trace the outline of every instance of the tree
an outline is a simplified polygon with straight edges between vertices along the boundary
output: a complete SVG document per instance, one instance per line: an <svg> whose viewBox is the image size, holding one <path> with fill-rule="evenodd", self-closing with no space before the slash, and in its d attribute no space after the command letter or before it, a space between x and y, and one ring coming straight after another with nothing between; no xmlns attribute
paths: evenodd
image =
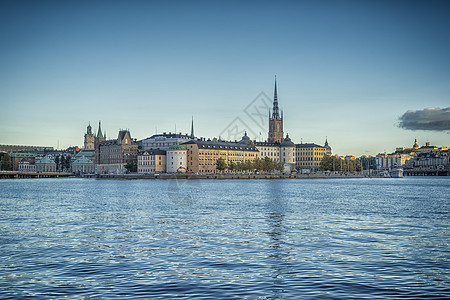
<svg viewBox="0 0 450 300"><path fill-rule="evenodd" d="M60 156L57 155L55 158L56 168L57 171L61 170L60 169Z"/></svg>
<svg viewBox="0 0 450 300"><path fill-rule="evenodd" d="M124 167L126 168L128 172L133 173L137 172L137 163L126 163Z"/></svg>
<svg viewBox="0 0 450 300"><path fill-rule="evenodd" d="M231 171L235 171L236 169L236 164L234 162L230 162L228 165L228 170Z"/></svg>
<svg viewBox="0 0 450 300"><path fill-rule="evenodd" d="M226 169L226 163L224 159L223 158L219 158L216 163L216 169L220 171L222 171Z"/></svg>
<svg viewBox="0 0 450 300"><path fill-rule="evenodd" d="M12 170L11 157L8 153L4 153L1 158L1 170L11 171Z"/></svg>
<svg viewBox="0 0 450 300"><path fill-rule="evenodd" d="M71 168L71 158L70 156L66 156L65 158L64 167L66 170L70 170Z"/></svg>

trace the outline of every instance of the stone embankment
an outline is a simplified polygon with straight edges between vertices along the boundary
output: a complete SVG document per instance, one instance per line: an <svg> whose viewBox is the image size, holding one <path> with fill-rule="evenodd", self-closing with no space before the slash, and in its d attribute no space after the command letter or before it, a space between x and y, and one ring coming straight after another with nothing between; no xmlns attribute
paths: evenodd
<svg viewBox="0 0 450 300"><path fill-rule="evenodd" d="M349 174L293 174L289 175L285 174L215 174L207 175L185 174L165 174L160 174L149 175L137 174L109 174L87 175L80 176L82 177L102 179L170 179L192 179L201 180L220 179L224 180L229 179L313 179L336 178L364 178L365 176L361 174L347 173Z"/></svg>

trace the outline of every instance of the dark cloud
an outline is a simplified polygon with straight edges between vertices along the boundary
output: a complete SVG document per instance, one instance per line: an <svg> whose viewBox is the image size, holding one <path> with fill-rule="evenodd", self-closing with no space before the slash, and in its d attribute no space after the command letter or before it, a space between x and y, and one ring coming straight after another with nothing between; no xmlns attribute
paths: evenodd
<svg viewBox="0 0 450 300"><path fill-rule="evenodd" d="M400 122L398 126L401 128L409 130L422 130L441 131L445 131L450 130L450 107L440 109L442 108L426 108L423 110L409 110L406 112L399 118Z"/></svg>

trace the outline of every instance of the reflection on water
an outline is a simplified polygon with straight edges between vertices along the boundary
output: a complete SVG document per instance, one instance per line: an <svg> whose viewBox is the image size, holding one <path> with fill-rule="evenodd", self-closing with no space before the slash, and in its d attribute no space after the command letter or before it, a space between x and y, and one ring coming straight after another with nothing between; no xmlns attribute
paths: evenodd
<svg viewBox="0 0 450 300"><path fill-rule="evenodd" d="M447 178L407 178L402 179L301 180L207 181L169 180L165 181L110 181L70 179L24 180L0 180L0 299L11 299L31 297L83 299L90 298L177 298L224 299L393 298L450 297L449 206L450 182Z"/></svg>

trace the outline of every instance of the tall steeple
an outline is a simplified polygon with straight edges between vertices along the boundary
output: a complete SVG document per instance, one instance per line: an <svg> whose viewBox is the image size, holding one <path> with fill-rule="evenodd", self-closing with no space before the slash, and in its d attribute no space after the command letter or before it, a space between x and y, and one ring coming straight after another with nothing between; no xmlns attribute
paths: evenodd
<svg viewBox="0 0 450 300"><path fill-rule="evenodd" d="M278 103L277 90L276 75L275 78L275 83L274 94L273 109L272 118L275 119L280 120L279 110Z"/></svg>
<svg viewBox="0 0 450 300"><path fill-rule="evenodd" d="M273 107L272 114L270 114L270 108L269 111L269 127L268 142L271 143L279 143L283 142L284 138L283 129L283 112L281 112L281 117L279 112L278 101L277 88L276 75L275 77L274 98L273 103Z"/></svg>
<svg viewBox="0 0 450 300"><path fill-rule="evenodd" d="M193 117L192 115L191 128L191 133L190 138L192 138L193 140L194 136L194 128Z"/></svg>
<svg viewBox="0 0 450 300"><path fill-rule="evenodd" d="M99 126L97 136L97 138L103 138L104 137L101 130L101 121L99 121Z"/></svg>

